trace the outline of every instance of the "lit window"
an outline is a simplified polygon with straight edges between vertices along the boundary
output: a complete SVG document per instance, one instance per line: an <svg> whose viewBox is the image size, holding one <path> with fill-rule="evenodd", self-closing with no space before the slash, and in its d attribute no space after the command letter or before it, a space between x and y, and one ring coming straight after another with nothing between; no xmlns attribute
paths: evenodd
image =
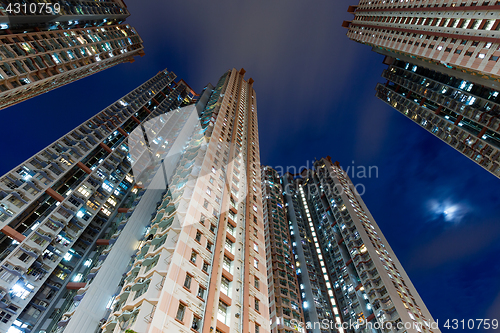
<svg viewBox="0 0 500 333"><path fill-rule="evenodd" d="M231 253L233 253L233 242L227 238L226 237L225 248L226 249Z"/></svg>
<svg viewBox="0 0 500 333"><path fill-rule="evenodd" d="M107 202L111 204L112 206L116 206L117 203L115 199L114 201L114 199L110 197L111 198L108 198Z"/></svg>
<svg viewBox="0 0 500 333"><path fill-rule="evenodd" d="M487 24L484 27L485 30L491 30L491 29L494 24L495 20L488 20Z"/></svg>
<svg viewBox="0 0 500 333"><path fill-rule="evenodd" d="M226 277L222 276L220 283L221 290L224 294L229 296L230 284L230 282Z"/></svg>
<svg viewBox="0 0 500 333"><path fill-rule="evenodd" d="M232 263L230 259L225 256L224 255L223 267L227 272L231 273L231 269Z"/></svg>
<svg viewBox="0 0 500 333"><path fill-rule="evenodd" d="M14 285L11 290L12 295L18 297L22 299L26 299L30 293L34 288L34 286L30 284L23 285L19 283L18 283Z"/></svg>
<svg viewBox="0 0 500 333"><path fill-rule="evenodd" d="M204 288L200 286L198 290L198 292L197 296L203 299L204 299L205 293L206 292L205 288Z"/></svg>
<svg viewBox="0 0 500 333"><path fill-rule="evenodd" d="M228 224L228 228L227 229L228 233L232 235L233 237L235 233L235 231L234 227L230 224Z"/></svg>
<svg viewBox="0 0 500 333"><path fill-rule="evenodd" d="M101 210L106 216L110 216L111 215L111 211L110 211L107 209L103 207L102 206Z"/></svg>
<svg viewBox="0 0 500 333"><path fill-rule="evenodd" d="M109 192L112 192L113 190L113 188L107 184L105 183L103 183L102 186L102 188Z"/></svg>
<svg viewBox="0 0 500 333"><path fill-rule="evenodd" d="M7 332L8 333L23 333L23 331L22 331L15 326L11 326Z"/></svg>
<svg viewBox="0 0 500 333"><path fill-rule="evenodd" d="M225 302L219 301L218 313L217 314L217 319L223 323L224 324L228 324L226 323L228 308L227 310L228 306L224 303Z"/></svg>
<svg viewBox="0 0 500 333"><path fill-rule="evenodd" d="M79 187L77 191L87 198L92 194L90 193L85 185L81 185L83 186Z"/></svg>
<svg viewBox="0 0 500 333"><path fill-rule="evenodd" d="M197 251L196 253L193 249L191 255L190 260L192 263L196 263L197 253Z"/></svg>

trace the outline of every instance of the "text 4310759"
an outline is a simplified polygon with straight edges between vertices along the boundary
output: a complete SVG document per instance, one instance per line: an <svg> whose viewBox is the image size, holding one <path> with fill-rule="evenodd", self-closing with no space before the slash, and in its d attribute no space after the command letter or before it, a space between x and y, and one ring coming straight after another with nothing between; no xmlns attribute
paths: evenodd
<svg viewBox="0 0 500 333"><path fill-rule="evenodd" d="M13 2L8 4L7 8L4 9L8 14L13 15L45 15L59 14L61 11L61 7L59 3L30 3L30 4L18 2Z"/></svg>

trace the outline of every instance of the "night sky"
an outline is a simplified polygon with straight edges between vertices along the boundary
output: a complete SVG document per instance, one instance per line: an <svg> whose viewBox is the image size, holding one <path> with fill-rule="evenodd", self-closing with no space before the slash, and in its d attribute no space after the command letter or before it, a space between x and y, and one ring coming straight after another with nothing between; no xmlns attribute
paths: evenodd
<svg viewBox="0 0 500 333"><path fill-rule="evenodd" d="M352 18L347 9L356 0L312 1L197 1L187 0L171 1L126 1L131 14L127 22L136 28L144 41L146 55L131 64L123 64L2 111L2 157L0 161L0 174L4 174L163 69L174 71L198 92L209 82L216 84L219 77L230 68L245 68L247 80L252 76L257 94L261 156L261 163L276 167L312 165L313 160L329 155L344 167L378 167L378 178L372 171L372 178L351 178L355 184L363 184L366 190L363 198L431 313L441 326L448 319L500 319L500 263L497 257L500 252L499 191L500 181L483 169L375 97L375 84L382 81L383 57L370 51L370 47L349 40L341 23Z"/></svg>

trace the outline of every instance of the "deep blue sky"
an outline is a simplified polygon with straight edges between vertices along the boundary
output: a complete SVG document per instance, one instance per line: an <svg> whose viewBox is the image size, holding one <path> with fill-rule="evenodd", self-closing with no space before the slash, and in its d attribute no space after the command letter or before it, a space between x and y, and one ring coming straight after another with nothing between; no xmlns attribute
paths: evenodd
<svg viewBox="0 0 500 333"><path fill-rule="evenodd" d="M124 64L2 111L2 130L3 144L0 174L7 172L164 68L170 69L199 92L207 82L216 83L219 76L232 67L247 69L247 78L253 77L257 94L262 163L273 166L303 166L309 161L329 155L343 166L377 166L379 176L368 179L353 178L353 182L362 184L367 188L363 198L435 319L442 323L448 319L500 318L500 264L497 258L500 251L499 180L376 98L374 88L384 67L381 56L370 51L369 47L350 41L340 23L351 18L346 9L355 0L281 1L164 1L127 1L132 16L126 21L137 28L144 41L146 55L132 64Z"/></svg>

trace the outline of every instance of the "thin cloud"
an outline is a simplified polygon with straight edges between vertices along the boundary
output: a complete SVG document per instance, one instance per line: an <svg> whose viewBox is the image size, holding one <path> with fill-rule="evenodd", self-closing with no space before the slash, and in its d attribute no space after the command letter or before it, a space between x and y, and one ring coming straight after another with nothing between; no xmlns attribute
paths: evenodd
<svg viewBox="0 0 500 333"><path fill-rule="evenodd" d="M485 222L466 224L460 225L454 228L450 228L438 236L427 243L423 243L411 252L413 253L410 257L408 269L412 269L431 270L439 266L455 262L466 262L476 257L481 253L487 250L499 241L500 230L500 226L497 221L490 220Z"/></svg>

